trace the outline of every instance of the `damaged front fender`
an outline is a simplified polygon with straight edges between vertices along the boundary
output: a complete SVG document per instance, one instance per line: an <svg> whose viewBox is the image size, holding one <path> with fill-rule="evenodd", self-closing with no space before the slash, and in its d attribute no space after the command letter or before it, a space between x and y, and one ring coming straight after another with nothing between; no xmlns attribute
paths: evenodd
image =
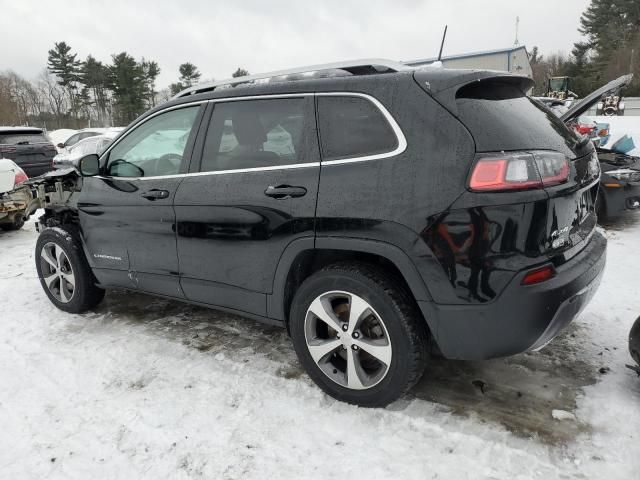
<svg viewBox="0 0 640 480"><path fill-rule="evenodd" d="M77 201L77 194L81 191L82 178L74 168L55 170L39 177L30 180L26 182L33 190L38 202L38 208L50 209L55 211L59 209L76 209Z"/></svg>

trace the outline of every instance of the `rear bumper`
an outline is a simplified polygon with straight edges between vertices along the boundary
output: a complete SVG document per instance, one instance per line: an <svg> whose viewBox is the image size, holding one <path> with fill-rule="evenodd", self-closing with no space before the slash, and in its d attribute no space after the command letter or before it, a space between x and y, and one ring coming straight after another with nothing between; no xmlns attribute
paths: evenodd
<svg viewBox="0 0 640 480"><path fill-rule="evenodd" d="M600 189L604 192L605 198L606 211L607 215L612 216L620 215L626 210L636 210L640 209L640 183L636 182L629 182L618 188L612 188L604 186Z"/></svg>
<svg viewBox="0 0 640 480"><path fill-rule="evenodd" d="M557 275L544 283L522 287L521 282L526 272L520 272L497 299L489 303L478 305L443 305L430 302L418 302L425 317L429 319L430 327L441 352L447 358L474 360L505 356L542 348L576 317L588 303L599 286L606 259L606 239L597 231L583 250L568 262L556 268Z"/></svg>

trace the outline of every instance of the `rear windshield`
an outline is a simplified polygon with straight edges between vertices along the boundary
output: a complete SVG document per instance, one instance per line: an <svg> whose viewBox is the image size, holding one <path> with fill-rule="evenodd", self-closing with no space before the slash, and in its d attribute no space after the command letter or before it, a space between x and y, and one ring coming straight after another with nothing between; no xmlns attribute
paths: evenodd
<svg viewBox="0 0 640 480"><path fill-rule="evenodd" d="M48 142L43 133L0 133L0 144L5 144L12 145L32 143L39 143Z"/></svg>
<svg viewBox="0 0 640 480"><path fill-rule="evenodd" d="M476 82L462 88L457 92L456 99L459 118L471 132L476 143L477 152L530 149L551 149L563 153L571 158L575 157L574 147L579 137L564 125L551 110L525 95L517 86L501 82Z"/></svg>

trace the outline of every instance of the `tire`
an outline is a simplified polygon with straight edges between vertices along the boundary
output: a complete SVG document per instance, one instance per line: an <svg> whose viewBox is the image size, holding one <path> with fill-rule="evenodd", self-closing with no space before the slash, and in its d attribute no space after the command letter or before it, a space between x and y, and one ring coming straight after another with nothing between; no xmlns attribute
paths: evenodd
<svg viewBox="0 0 640 480"><path fill-rule="evenodd" d="M388 272L366 263L347 262L331 265L315 273L305 280L296 293L292 303L289 327L295 350L301 363L314 382L329 395L339 400L364 407L384 407L404 394L422 377L427 361L427 328L411 295L400 288ZM368 352L375 352L375 357Z"/></svg>
<svg viewBox="0 0 640 480"><path fill-rule="evenodd" d="M95 285L96 281L85 257L77 230L73 225L44 229L40 234L36 243L35 258L37 272L43 289L53 304L61 310L71 313L82 313L98 305L104 297L105 291Z"/></svg>
<svg viewBox="0 0 640 480"><path fill-rule="evenodd" d="M634 361L640 366L640 317L638 317L634 323L630 331L629 336L629 352Z"/></svg>
<svg viewBox="0 0 640 480"><path fill-rule="evenodd" d="M15 231L20 229L24 226L25 222L25 218L23 214L19 213L15 214L12 222L10 223L0 224L0 228L5 231Z"/></svg>

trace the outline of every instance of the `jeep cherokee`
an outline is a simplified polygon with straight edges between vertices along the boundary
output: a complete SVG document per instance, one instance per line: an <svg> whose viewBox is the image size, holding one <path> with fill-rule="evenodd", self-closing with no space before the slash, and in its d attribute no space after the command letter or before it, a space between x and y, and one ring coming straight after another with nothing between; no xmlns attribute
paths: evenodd
<svg viewBox="0 0 640 480"><path fill-rule="evenodd" d="M107 287L120 287L229 311L287 328L302 366L322 389L335 398L363 406L383 406L398 398L421 377L430 352L454 359L487 359L542 348L583 309L597 288L605 262L606 239L596 230L595 206L600 170L592 143L569 130L551 111L525 95L532 85L530 78L497 72L428 68L416 69L385 60L340 63L197 85L138 118L101 156L88 155L78 161L78 173L58 171L37 187L46 204L36 248L36 268L46 295L61 310L80 313L99 304Z"/></svg>

